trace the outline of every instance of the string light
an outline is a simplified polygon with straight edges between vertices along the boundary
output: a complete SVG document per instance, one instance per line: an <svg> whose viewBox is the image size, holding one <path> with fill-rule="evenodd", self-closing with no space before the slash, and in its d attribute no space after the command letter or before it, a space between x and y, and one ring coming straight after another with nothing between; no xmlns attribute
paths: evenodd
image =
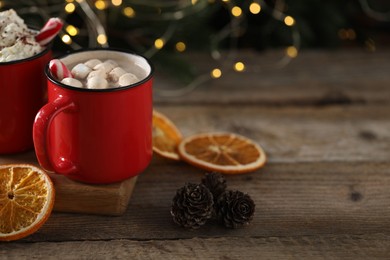
<svg viewBox="0 0 390 260"><path fill-rule="evenodd" d="M104 34L99 34L97 37L97 42L101 45L103 45L107 43L107 36Z"/></svg>
<svg viewBox="0 0 390 260"><path fill-rule="evenodd" d="M232 15L236 17L237 17L241 16L242 12L242 9L240 7L236 6L234 6L231 11Z"/></svg>
<svg viewBox="0 0 390 260"><path fill-rule="evenodd" d="M246 30L242 26L242 21L246 21L240 17L247 15L240 6L236 5L239 1L222 0L223 4L222 6L228 10L231 14L230 21L224 28L212 36L210 43L211 57L219 63L220 65L206 73L199 75L188 84L179 89L169 90L158 90L158 95L169 96L178 96L183 95L191 91L211 78L216 79L222 77L222 69L229 65L237 73L249 70L242 61L236 61L238 36L242 34ZM155 11L141 11L135 18L135 10L131 7L126 7L121 11L127 17L136 19L141 22L146 20L153 21L169 21L170 24L159 38L154 40L153 44L144 54L149 57L152 56L163 48L168 40L172 38L175 34L174 33L181 25L180 21L184 18L189 16L201 10L196 8L207 8L213 3L218 3L218 1L212 0L203 1L195 0L185 1L181 4L175 4L176 9L168 8L164 5L157 4L153 5ZM264 11L270 14L273 19L283 22L286 26L291 27L291 35L292 41L291 46L285 48L283 57L279 59L271 66L275 68L281 68L287 65L292 59L297 57L300 43L300 34L295 24L295 19L279 10L287 10L283 8L274 8L270 7L262 0L251 0L247 10L251 13L256 15ZM230 43L228 54L221 53L219 46L221 42L226 40ZM188 48L184 42L176 42L174 46L177 52L182 52ZM260 66L256 64L252 68L257 71L261 70ZM155 10L159 10L158 17ZM280 0L283 6L284 1ZM266 67L270 67L267 63Z"/></svg>
<svg viewBox="0 0 390 260"><path fill-rule="evenodd" d="M292 26L296 23L295 22L294 18L290 16L286 16L284 19L284 23L288 26Z"/></svg>
<svg viewBox="0 0 390 260"><path fill-rule="evenodd" d="M61 39L64 43L69 45L70 44L72 43L72 40L70 36L66 34L64 34L61 38Z"/></svg>
<svg viewBox="0 0 390 260"><path fill-rule="evenodd" d="M234 65L234 70L238 72L241 72L245 70L245 66L243 62L236 62Z"/></svg>
<svg viewBox="0 0 390 260"><path fill-rule="evenodd" d="M78 29L72 25L68 25L65 30L67 31L70 36L76 36L78 33Z"/></svg>
<svg viewBox="0 0 390 260"><path fill-rule="evenodd" d="M175 46L177 51L182 52L184 52L186 49L186 44L183 42L177 42Z"/></svg>
<svg viewBox="0 0 390 260"><path fill-rule="evenodd" d="M286 55L291 58L293 58L297 57L298 53L298 52L297 48L293 46L290 46L286 48Z"/></svg>
<svg viewBox="0 0 390 260"><path fill-rule="evenodd" d="M68 13L73 13L75 11L76 7L73 3L69 3L65 5L65 11Z"/></svg>
<svg viewBox="0 0 390 260"><path fill-rule="evenodd" d="M260 13L261 9L261 8L260 4L259 4L255 2L254 2L250 4L249 9L252 14L256 14Z"/></svg>
<svg viewBox="0 0 390 260"><path fill-rule="evenodd" d="M231 14L230 20L225 27L212 36L210 52L212 58L217 61L219 65L205 73L199 75L189 84L175 92L175 90L168 93L164 90L159 93L167 96L182 95L213 78L217 79L222 77L222 69L230 67L236 72L240 72L252 69L237 58L237 37L246 30L242 22L247 14L258 14L262 12L268 12L272 18L281 22L285 25L291 27L292 44L284 49L284 56L273 64L275 68L281 68L298 55L300 42L300 35L296 27L292 27L295 23L294 18L283 13L284 8L269 7L264 0L254 0L248 1L248 5L241 5L241 1L221 0L223 1L210 0L172 1L168 4L157 1L149 1L139 5L140 1L106 0L65 0L63 5L58 5L58 9L47 8L49 16L54 14L66 19L66 15L75 12L76 8L80 17L86 21L86 28L77 28L72 25L67 25L63 30L67 33L61 35L61 40L74 49L82 48L75 42L77 38L71 38L78 35L88 36L89 42L89 47L101 46L108 46L108 40L104 28L109 26L108 22L112 20L112 16L117 12L128 18L133 18L140 22L150 21L155 22L161 21L170 22L164 33L160 33L160 38L152 40L150 45L144 54L149 57L160 51L175 34L181 25L181 20L208 8L213 4L222 5ZM179 41L174 44L175 51L182 53L186 51L188 47L185 42ZM219 53L221 42L229 42L228 54ZM371 50L375 50L375 42L367 40L365 45ZM100 10L104 10L110 7L119 7L118 11L109 12L96 12ZM350 38L356 37L356 33L349 29L345 29ZM258 71L262 65L254 64L253 69ZM132 9L142 5L151 8ZM135 3L132 7L123 4ZM102 17L101 21L96 15L97 13ZM244 12L241 6L245 6L246 10ZM5 2L0 0L0 6ZM280 0L282 6L285 0Z"/></svg>
<svg viewBox="0 0 390 260"><path fill-rule="evenodd" d="M97 0L95 3L95 7L99 10L105 10L103 9L107 8L106 2L103 0Z"/></svg>
<svg viewBox="0 0 390 260"><path fill-rule="evenodd" d="M355 40L356 38L356 32L352 29L341 29L338 31L338 35L340 39L345 40Z"/></svg>
<svg viewBox="0 0 390 260"><path fill-rule="evenodd" d="M222 75L222 71L220 69L216 68L212 70L211 73L211 77L216 79L221 77Z"/></svg>
<svg viewBox="0 0 390 260"><path fill-rule="evenodd" d="M159 38L155 40L154 45L156 49L162 49L164 45L165 44L163 39Z"/></svg>
<svg viewBox="0 0 390 260"><path fill-rule="evenodd" d="M120 6L122 4L122 0L112 0L111 3L112 1L112 5L116 6Z"/></svg>
<svg viewBox="0 0 390 260"><path fill-rule="evenodd" d="M131 18L135 16L135 12L133 8L129 7L127 7L123 9L123 14L127 17Z"/></svg>
<svg viewBox="0 0 390 260"><path fill-rule="evenodd" d="M77 35L88 35L90 42L90 47L95 47L96 41L102 44L107 44L107 37L104 33L104 29L107 24L101 24L96 14L92 11L94 7L99 10L107 9L110 5L119 7L125 3L139 3L144 1L102 0L67 0L63 1L57 0L58 5L44 4L40 4L41 10L37 11L36 4L31 10L42 17L43 19L52 16L57 15L65 19L67 14L73 13L78 7L80 10L80 17L88 23L86 29L79 29L71 25L65 27L66 34L61 35L61 39L65 44L69 44L73 48L78 48L74 42L77 38L71 38ZM200 0L192 0L190 1L167 1L175 4L159 4L158 1L150 1L150 6L154 13L149 16L145 15L141 18L156 16L155 20L169 21L173 24L180 26L180 20L200 11L201 4L220 4L224 6L232 13L231 20L226 29L221 30L221 36L216 37L217 47L220 42L228 37L235 38L237 28L242 25L237 17L246 15L239 6L234 6L234 3L243 3L240 1L234 1L224 0L220 1L210 0L198 1ZM281 10L288 10L285 8L273 8L267 5L265 0L251 0L249 6L249 12L253 14L257 14L261 12L267 12L274 19L284 23L287 26L291 27L292 42L291 46L287 47L283 50L285 55L274 65L279 68L287 64L290 59L297 57L299 51L300 35L295 26L295 19L290 16L286 16ZM368 0L358 0L362 8L366 15L380 21L390 21L390 16L388 11L382 13L375 10L370 6ZM238 46L233 44L228 55L210 56L220 62L226 62L238 72L237 67L235 48ZM350 40L356 40L356 32L352 29L339 29L338 34L341 39ZM163 48L165 44L175 33L165 35L161 34L163 39L157 39L150 47L150 49ZM127 17L132 18L136 16L136 12L133 8L123 6L120 12ZM370 51L376 51L376 43L371 39L367 39L364 43L366 48ZM178 52L184 51L188 48L183 41L183 46L177 42L175 47ZM222 73L220 69L214 69L211 73L212 78L221 77ZM203 82L203 78L206 76L210 79L210 72L206 72L198 82ZM2 7L10 1L0 0L0 7ZM48 3L54 1L45 1L24 1L25 3L30 2L41 2ZM278 0L278 6L282 5L286 6L283 0ZM146 12L142 10L137 13L137 18ZM145 1L142 5L149 7L149 2ZM160 10L159 15L156 15L156 10ZM172 15L179 12L180 16ZM245 70L251 69L243 66ZM259 66L253 64L258 70ZM103 18L102 21L110 21ZM83 4L85 9L80 8ZM99 13L99 15L106 15Z"/></svg>

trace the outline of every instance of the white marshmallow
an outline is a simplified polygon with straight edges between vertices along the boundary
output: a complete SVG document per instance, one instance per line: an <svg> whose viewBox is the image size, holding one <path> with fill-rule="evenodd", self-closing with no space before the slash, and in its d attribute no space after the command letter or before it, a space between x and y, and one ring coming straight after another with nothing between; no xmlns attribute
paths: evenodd
<svg viewBox="0 0 390 260"><path fill-rule="evenodd" d="M108 62L103 62L105 63L101 63L97 65L92 69L97 70L103 70L107 73L109 73L115 66L112 64Z"/></svg>
<svg viewBox="0 0 390 260"><path fill-rule="evenodd" d="M107 79L107 73L103 70L93 70L95 71L91 71L88 76L87 78L89 79L93 77L97 77L95 76L101 77L105 79Z"/></svg>
<svg viewBox="0 0 390 260"><path fill-rule="evenodd" d="M133 74L129 73L127 73L123 75L119 78L118 84L119 82L119 86L127 86L135 83L139 81L137 77Z"/></svg>
<svg viewBox="0 0 390 260"><path fill-rule="evenodd" d="M118 67L114 68L114 69L110 71L109 75L109 79L113 81L113 82L117 82L121 76L127 73L127 72L120 67Z"/></svg>
<svg viewBox="0 0 390 260"><path fill-rule="evenodd" d="M102 77L98 76L96 76L88 79L87 84L87 88L90 89L104 89L108 88L108 83L106 79Z"/></svg>
<svg viewBox="0 0 390 260"><path fill-rule="evenodd" d="M119 66L118 65L114 60L109 59L107 60L103 63L108 63L113 65L115 67Z"/></svg>
<svg viewBox="0 0 390 260"><path fill-rule="evenodd" d="M89 60L86 62L84 64L92 69L93 68L99 64L102 63L101 60L97 59L93 59Z"/></svg>
<svg viewBox="0 0 390 260"><path fill-rule="evenodd" d="M80 63L81 64L77 64L71 71L72 75L77 78L80 79L85 79L90 72L91 72L91 68L90 68L84 64Z"/></svg>
<svg viewBox="0 0 390 260"><path fill-rule="evenodd" d="M83 84L78 80L73 78L65 78L60 82L66 85L72 86L74 87L83 88Z"/></svg>

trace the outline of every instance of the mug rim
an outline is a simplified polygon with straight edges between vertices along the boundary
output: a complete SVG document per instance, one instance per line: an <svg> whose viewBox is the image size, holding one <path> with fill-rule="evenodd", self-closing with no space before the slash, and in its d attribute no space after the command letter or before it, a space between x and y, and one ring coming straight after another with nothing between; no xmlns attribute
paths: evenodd
<svg viewBox="0 0 390 260"><path fill-rule="evenodd" d="M125 49L107 47L109 48L96 47L98 48L84 48L77 50L73 51L69 51L65 54L57 57L54 59L61 59L74 54L82 52L95 51L112 51L116 52L125 53L143 58L147 62L150 67L150 71L148 75L143 79L135 83L125 86L112 88L102 89L95 89L81 88L67 85L62 83L53 76L50 71L49 62L45 67L45 73L47 78L53 83L57 86L60 87L76 91L85 92L110 92L121 91L136 87L142 85L153 77L154 71L154 67L150 60L144 56Z"/></svg>

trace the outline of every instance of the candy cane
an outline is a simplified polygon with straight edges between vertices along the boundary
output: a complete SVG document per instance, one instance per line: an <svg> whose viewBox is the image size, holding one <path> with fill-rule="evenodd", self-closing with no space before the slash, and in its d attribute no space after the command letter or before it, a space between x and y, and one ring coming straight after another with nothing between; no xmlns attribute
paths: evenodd
<svg viewBox="0 0 390 260"><path fill-rule="evenodd" d="M50 18L44 26L40 31L35 37L35 40L42 46L44 46L48 44L60 31L62 29L63 23L59 18Z"/></svg>
<svg viewBox="0 0 390 260"><path fill-rule="evenodd" d="M61 61L57 59L52 59L49 64L49 68L53 76L57 78L60 81L65 78L73 78L73 76L70 71L66 66L66 65L61 62Z"/></svg>

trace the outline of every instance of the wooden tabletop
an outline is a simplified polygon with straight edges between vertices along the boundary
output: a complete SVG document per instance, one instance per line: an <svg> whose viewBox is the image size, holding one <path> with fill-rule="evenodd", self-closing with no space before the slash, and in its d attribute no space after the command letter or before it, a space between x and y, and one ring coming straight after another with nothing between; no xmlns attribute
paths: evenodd
<svg viewBox="0 0 390 260"><path fill-rule="evenodd" d="M166 76L157 75L155 82L155 108L169 116L186 136L195 133L215 131L226 131L241 134L257 141L265 150L269 159L265 167L251 174L226 176L229 187L249 194L256 203L256 212L252 223L244 228L232 230L210 223L194 231L183 229L174 224L170 215L171 202L176 190L188 182L199 182L204 172L181 162L177 163L155 158L150 166L139 178L125 214L118 217L81 214L53 213L47 223L36 233L20 241L0 244L0 258L22 259L55 257L59 259L322 259L390 259L390 51L370 53L356 50L352 51L304 51L288 66L278 69L268 66L278 58L274 53L257 54L250 52L238 53L248 66L244 73L224 72L222 79L207 82L187 95L176 97L162 97L160 91L181 86ZM206 56L189 54L189 58L199 72L207 72L213 65Z"/></svg>

